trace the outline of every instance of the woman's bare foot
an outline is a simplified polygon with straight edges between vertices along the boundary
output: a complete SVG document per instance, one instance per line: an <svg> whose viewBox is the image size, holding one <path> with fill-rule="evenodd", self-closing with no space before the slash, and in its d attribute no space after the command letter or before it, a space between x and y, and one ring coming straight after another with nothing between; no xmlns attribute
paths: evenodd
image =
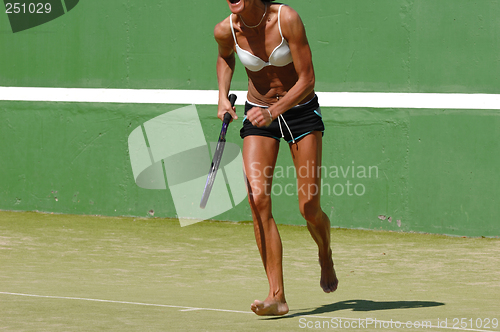
<svg viewBox="0 0 500 332"><path fill-rule="evenodd" d="M331 250L330 249L328 254L325 258L320 257L319 261L321 268L321 276L320 285L324 292L328 293L333 292L337 289L338 284L338 280L335 273Z"/></svg>
<svg viewBox="0 0 500 332"><path fill-rule="evenodd" d="M274 316L285 315L289 310L288 306L286 302L277 300L273 298L269 298L264 301L255 300L251 305L252 311L261 316Z"/></svg>

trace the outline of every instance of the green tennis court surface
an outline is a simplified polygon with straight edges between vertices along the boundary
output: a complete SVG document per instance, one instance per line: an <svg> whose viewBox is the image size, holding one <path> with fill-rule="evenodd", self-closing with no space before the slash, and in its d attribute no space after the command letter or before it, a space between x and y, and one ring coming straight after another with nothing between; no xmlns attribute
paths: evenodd
<svg viewBox="0 0 500 332"><path fill-rule="evenodd" d="M176 220L103 217L0 212L0 331L274 331L335 330L448 331L454 328L469 331L500 331L500 239L462 238L421 234L332 229L334 259L340 283L336 293L326 294L320 290L316 248L305 227L280 226L284 249L285 290L291 311L286 317L257 317L249 308L254 299L265 299L268 287L250 224L205 222L181 228Z"/></svg>

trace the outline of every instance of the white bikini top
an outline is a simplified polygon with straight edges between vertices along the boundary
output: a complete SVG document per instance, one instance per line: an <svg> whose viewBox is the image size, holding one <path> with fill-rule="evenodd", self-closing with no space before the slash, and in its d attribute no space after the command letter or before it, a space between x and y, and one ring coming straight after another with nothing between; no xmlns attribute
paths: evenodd
<svg viewBox="0 0 500 332"><path fill-rule="evenodd" d="M280 23L280 11L283 4L279 6L278 15L278 25L280 34L282 38L281 42L272 52L269 57L269 61L266 62L260 58L249 52L239 47L238 43L237 43L232 21L232 15L230 15L230 19L231 29L235 43L236 48L236 52L240 60L245 67L249 70L255 72L260 70L267 66L273 66L282 67L287 65L293 61L288 43L282 34Z"/></svg>

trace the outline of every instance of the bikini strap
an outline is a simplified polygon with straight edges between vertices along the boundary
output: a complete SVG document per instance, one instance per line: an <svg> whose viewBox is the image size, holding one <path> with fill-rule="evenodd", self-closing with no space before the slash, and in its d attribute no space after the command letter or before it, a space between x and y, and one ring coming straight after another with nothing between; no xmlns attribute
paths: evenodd
<svg viewBox="0 0 500 332"><path fill-rule="evenodd" d="M280 22L280 15L281 9L284 5L285 4L281 4L278 11L278 21L279 31L282 38L284 38L282 34L282 32Z"/></svg>
<svg viewBox="0 0 500 332"><path fill-rule="evenodd" d="M236 46L238 46L238 44L236 40L235 34L233 26L232 17L232 13L230 16L230 24L233 37L234 41Z"/></svg>

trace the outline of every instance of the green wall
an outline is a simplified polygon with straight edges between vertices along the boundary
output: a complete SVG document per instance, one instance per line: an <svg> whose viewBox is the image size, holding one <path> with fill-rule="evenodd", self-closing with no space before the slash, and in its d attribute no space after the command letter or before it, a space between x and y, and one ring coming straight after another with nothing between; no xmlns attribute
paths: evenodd
<svg viewBox="0 0 500 332"><path fill-rule="evenodd" d="M500 194L499 164L500 138L498 110L331 108L323 107L326 128L323 162L330 174L324 179L323 206L335 226L359 228L399 230L477 236L500 236L498 198ZM316 71L318 91L352 91L498 94L500 89L500 6L497 0L479 2L459 0L428 1L376 0L339 1L333 0L292 0L287 2L299 12L306 26ZM148 2L82 0L69 12L47 23L13 34L6 14L0 14L0 86L35 87L216 90L215 63L217 48L212 36L214 25L229 14L226 1ZM135 186L128 154L127 139L132 130L151 118L185 105L0 101L0 210L37 210L63 213L148 216L151 209L157 217L176 217L169 190L146 190ZM303 224L297 208L289 208L297 198L281 194L275 197L275 216L280 223ZM217 136L220 124L214 117L216 106L196 105L208 142ZM248 205L244 202L217 218L227 220L251 220ZM232 89L245 90L247 82L243 67L238 63ZM284 143L278 164L285 168L292 164ZM241 145L237 125L231 125L227 138ZM349 195L347 181L352 184L364 189L363 195ZM358 176L358 171L369 168L378 170L377 176ZM276 184L293 183L293 177L276 178ZM353 165L356 170L354 176L345 170Z"/></svg>

